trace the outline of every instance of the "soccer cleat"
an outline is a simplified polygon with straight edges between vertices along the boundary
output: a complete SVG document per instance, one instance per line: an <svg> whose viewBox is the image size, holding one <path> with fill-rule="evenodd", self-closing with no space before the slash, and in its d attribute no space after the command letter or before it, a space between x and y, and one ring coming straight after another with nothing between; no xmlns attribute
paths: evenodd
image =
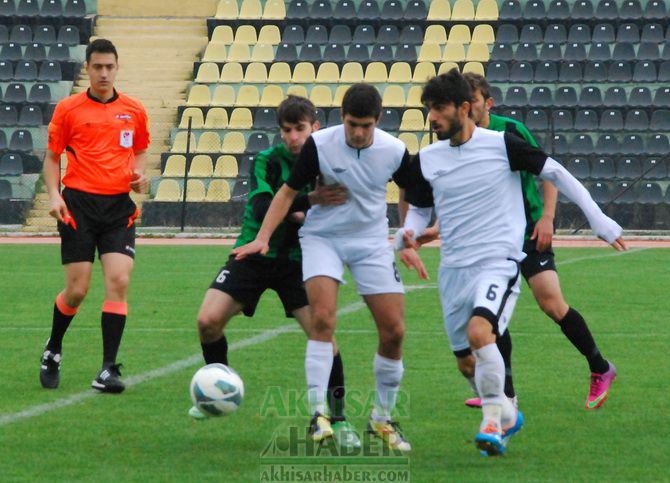
<svg viewBox="0 0 670 483"><path fill-rule="evenodd" d="M313 441L320 442L326 439L333 437L334 432L329 419L321 413L316 412L312 418L308 432Z"/></svg>
<svg viewBox="0 0 670 483"><path fill-rule="evenodd" d="M585 405L587 409L597 409L604 403L608 395L608 391L611 384L615 379L617 374L615 366L610 362L608 361L609 367L608 371L603 374L591 373L591 382L589 394Z"/></svg>
<svg viewBox="0 0 670 483"><path fill-rule="evenodd" d="M511 426L503 429L502 435L503 443L506 449L508 443L512 436L519 432L522 428L524 423L523 415L521 411L517 410L517 417L515 423Z"/></svg>
<svg viewBox="0 0 670 483"><path fill-rule="evenodd" d="M481 400L478 396L473 398L467 399L464 403L467 407L474 408L481 408Z"/></svg>
<svg viewBox="0 0 670 483"><path fill-rule="evenodd" d="M40 381L43 388L50 389L54 389L58 387L60 378L60 367L62 356L60 353L55 353L47 349L45 344L44 352L41 359L40 376Z"/></svg>
<svg viewBox="0 0 670 483"><path fill-rule="evenodd" d="M101 392L114 393L120 393L124 391L125 387L124 383L120 379L121 374L120 371L121 364L105 365L97 376L92 382L91 387Z"/></svg>
<svg viewBox="0 0 670 483"><path fill-rule="evenodd" d="M197 406L193 406L188 410L188 415L192 418L200 421L208 419L208 415L199 410Z"/></svg>
<svg viewBox="0 0 670 483"><path fill-rule="evenodd" d="M368 423L367 429L368 433L375 435L383 440L389 448L405 452L411 451L411 446L402 433L398 423L391 420L381 421L377 421L371 418Z"/></svg>
<svg viewBox="0 0 670 483"><path fill-rule="evenodd" d="M340 447L348 450L353 449L359 449L361 446L361 441L354 427L346 420L338 421L331 424L334 439L336 440Z"/></svg>
<svg viewBox="0 0 670 483"><path fill-rule="evenodd" d="M503 436L500 427L490 420L485 427L475 436L475 444L482 451L482 455L484 451L488 456L496 456L504 454L506 449L503 440Z"/></svg>

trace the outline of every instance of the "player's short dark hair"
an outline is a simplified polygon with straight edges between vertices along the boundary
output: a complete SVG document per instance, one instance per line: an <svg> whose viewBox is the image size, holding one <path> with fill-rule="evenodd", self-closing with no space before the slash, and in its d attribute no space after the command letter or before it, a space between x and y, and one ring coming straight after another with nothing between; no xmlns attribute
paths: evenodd
<svg viewBox="0 0 670 483"><path fill-rule="evenodd" d="M373 85L364 83L357 83L348 88L344 95L342 102L342 116L348 114L354 117L359 118L373 117L379 119L382 108L382 99L380 93Z"/></svg>
<svg viewBox="0 0 670 483"><path fill-rule="evenodd" d="M303 97L292 95L288 95L288 97L281 102L277 109L277 115L279 126L283 125L286 123L293 124L297 124L301 122L306 121L312 124L317 121L316 112L316 108L312 102L308 99Z"/></svg>
<svg viewBox="0 0 670 483"><path fill-rule="evenodd" d="M116 48L110 40L100 38L93 41L87 46L85 56L86 54L86 62L90 62L90 58L93 53L110 53L114 54L116 60L118 61L118 56Z"/></svg>
<svg viewBox="0 0 670 483"><path fill-rule="evenodd" d="M484 76L480 74L472 72L468 72L463 74L463 76L469 84L473 94L477 91L481 93L485 101L491 97L490 90L490 85Z"/></svg>
<svg viewBox="0 0 670 483"><path fill-rule="evenodd" d="M424 87L421 97L421 102L427 106L432 105L439 106L453 103L457 107L463 104L463 102L471 102L472 96L472 91L470 85L456 67L445 73L434 77L428 81Z"/></svg>

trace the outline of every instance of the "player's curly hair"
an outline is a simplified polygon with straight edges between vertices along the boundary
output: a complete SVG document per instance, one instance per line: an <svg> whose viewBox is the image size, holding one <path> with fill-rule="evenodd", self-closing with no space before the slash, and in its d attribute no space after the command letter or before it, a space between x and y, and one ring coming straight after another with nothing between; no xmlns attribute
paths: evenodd
<svg viewBox="0 0 670 483"><path fill-rule="evenodd" d="M452 103L457 107L461 105L465 102L470 102L472 97L472 92L469 83L456 67L447 72L432 78L425 84L421 97L421 101L426 107L446 105Z"/></svg>

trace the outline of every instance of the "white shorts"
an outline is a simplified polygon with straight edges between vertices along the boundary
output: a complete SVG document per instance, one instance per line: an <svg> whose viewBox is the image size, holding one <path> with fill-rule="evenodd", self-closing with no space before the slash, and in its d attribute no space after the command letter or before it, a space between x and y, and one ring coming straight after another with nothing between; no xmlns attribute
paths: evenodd
<svg viewBox="0 0 670 483"><path fill-rule="evenodd" d="M470 348L467 332L468 323L473 315L482 316L491 322L498 334L504 333L510 321L520 290L519 264L511 259L475 266L456 268L440 267L439 276L440 297L443 309L445 327L452 349L455 353Z"/></svg>
<svg viewBox="0 0 670 483"><path fill-rule="evenodd" d="M311 235L300 237L302 253L303 279L305 281L316 276L327 276L344 284L344 269L347 265L356 284L359 295L367 295L393 293L405 293L395 261L394 252L386 237L366 238L328 238Z"/></svg>

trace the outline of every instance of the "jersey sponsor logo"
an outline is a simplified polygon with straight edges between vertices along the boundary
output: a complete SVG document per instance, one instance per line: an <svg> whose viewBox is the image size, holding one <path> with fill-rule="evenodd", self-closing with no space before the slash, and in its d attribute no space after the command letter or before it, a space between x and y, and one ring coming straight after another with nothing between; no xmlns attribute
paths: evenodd
<svg viewBox="0 0 670 483"><path fill-rule="evenodd" d="M439 177L444 176L448 174L448 171L444 170L437 170L439 171L435 171L433 174L434 177Z"/></svg>
<svg viewBox="0 0 670 483"><path fill-rule="evenodd" d="M117 114L116 117L116 119L132 119L132 116L128 114Z"/></svg>
<svg viewBox="0 0 670 483"><path fill-rule="evenodd" d="M333 171L336 173L342 173L346 171L346 168L333 167Z"/></svg>
<svg viewBox="0 0 670 483"><path fill-rule="evenodd" d="M131 130L122 130L120 133L120 146L126 148L131 148L133 145L133 131Z"/></svg>

